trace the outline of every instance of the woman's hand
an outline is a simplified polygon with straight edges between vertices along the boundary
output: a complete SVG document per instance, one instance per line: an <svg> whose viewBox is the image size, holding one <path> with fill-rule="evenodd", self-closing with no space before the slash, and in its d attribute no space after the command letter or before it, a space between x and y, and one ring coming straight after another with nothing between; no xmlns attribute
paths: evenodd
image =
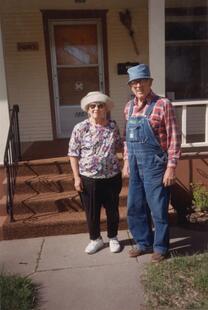
<svg viewBox="0 0 208 310"><path fill-rule="evenodd" d="M76 191L81 192L83 191L83 186L82 181L79 174L79 161L78 157L76 157L70 156L70 160L71 166L73 172L74 180L74 186L76 190Z"/></svg>
<svg viewBox="0 0 208 310"><path fill-rule="evenodd" d="M122 175L124 178L128 178L129 176L129 169L128 160L124 160L124 163L122 171Z"/></svg>
<svg viewBox="0 0 208 310"><path fill-rule="evenodd" d="M163 179L163 183L165 187L172 185L176 182L176 178L175 167L167 167L167 168L164 175Z"/></svg>
<svg viewBox="0 0 208 310"><path fill-rule="evenodd" d="M79 176L75 178L74 179L74 186L76 190L76 191L81 192L83 191L83 186L81 178Z"/></svg>

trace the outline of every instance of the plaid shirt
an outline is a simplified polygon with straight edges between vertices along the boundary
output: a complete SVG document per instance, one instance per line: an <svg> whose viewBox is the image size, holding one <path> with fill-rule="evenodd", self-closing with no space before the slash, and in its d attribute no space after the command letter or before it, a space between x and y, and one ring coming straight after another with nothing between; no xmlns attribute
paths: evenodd
<svg viewBox="0 0 208 310"><path fill-rule="evenodd" d="M155 135L158 140L163 151L167 151L168 155L168 167L176 167L179 157L180 159L181 150L180 148L181 144L179 132L177 125L175 113L174 108L170 101L165 98L159 98L157 101L149 118L149 121ZM148 106L154 98L157 95L151 91L149 95L146 98L146 104L142 110L138 111L137 98L135 97L134 101L134 105L133 109L132 116L144 115L145 112ZM130 104L130 100L126 105L124 111L125 118L127 121L128 117ZM124 137L124 159L128 158L127 146Z"/></svg>

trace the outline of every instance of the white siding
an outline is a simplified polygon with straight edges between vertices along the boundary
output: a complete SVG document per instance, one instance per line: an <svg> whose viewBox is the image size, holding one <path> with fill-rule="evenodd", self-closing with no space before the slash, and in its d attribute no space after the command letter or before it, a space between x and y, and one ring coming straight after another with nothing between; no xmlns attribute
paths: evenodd
<svg viewBox="0 0 208 310"><path fill-rule="evenodd" d="M3 58L2 39L1 32L1 24L0 26L0 166L3 164L5 148L6 146L7 139L9 127L9 114L7 96L6 86L5 71L4 63Z"/></svg>
<svg viewBox="0 0 208 310"><path fill-rule="evenodd" d="M8 92L10 105L18 104L20 108L19 118L20 122L20 129L21 141L49 140L52 139L52 134L51 117L49 95L47 74L46 67L44 41L43 35L42 22L40 13L22 13L16 13L4 14L3 23L4 45ZM39 51L17 51L17 42L38 42L39 46Z"/></svg>

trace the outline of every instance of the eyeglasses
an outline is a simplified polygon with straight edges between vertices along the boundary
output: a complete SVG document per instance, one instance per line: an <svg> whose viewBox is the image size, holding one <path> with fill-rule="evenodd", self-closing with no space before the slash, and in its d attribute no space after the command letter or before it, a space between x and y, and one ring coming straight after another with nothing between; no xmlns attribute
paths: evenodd
<svg viewBox="0 0 208 310"><path fill-rule="evenodd" d="M134 80L129 83L131 87L132 86L133 86L139 83L142 84L150 80L148 78L144 78L142 79L138 79Z"/></svg>
<svg viewBox="0 0 208 310"><path fill-rule="evenodd" d="M94 104L95 103L89 105L90 110L91 109L95 109L96 106L98 109L102 109L106 106L105 105L104 103L96 103Z"/></svg>

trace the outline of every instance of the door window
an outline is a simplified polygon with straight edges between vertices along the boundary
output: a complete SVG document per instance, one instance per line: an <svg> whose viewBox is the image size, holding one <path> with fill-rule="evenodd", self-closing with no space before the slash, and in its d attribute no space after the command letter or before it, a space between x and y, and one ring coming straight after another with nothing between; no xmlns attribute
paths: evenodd
<svg viewBox="0 0 208 310"><path fill-rule="evenodd" d="M97 24L84 24L82 25L55 25L54 30L57 69L59 96L59 106L75 105L80 103L80 99L86 94L86 92L99 89L99 76L98 53Z"/></svg>

